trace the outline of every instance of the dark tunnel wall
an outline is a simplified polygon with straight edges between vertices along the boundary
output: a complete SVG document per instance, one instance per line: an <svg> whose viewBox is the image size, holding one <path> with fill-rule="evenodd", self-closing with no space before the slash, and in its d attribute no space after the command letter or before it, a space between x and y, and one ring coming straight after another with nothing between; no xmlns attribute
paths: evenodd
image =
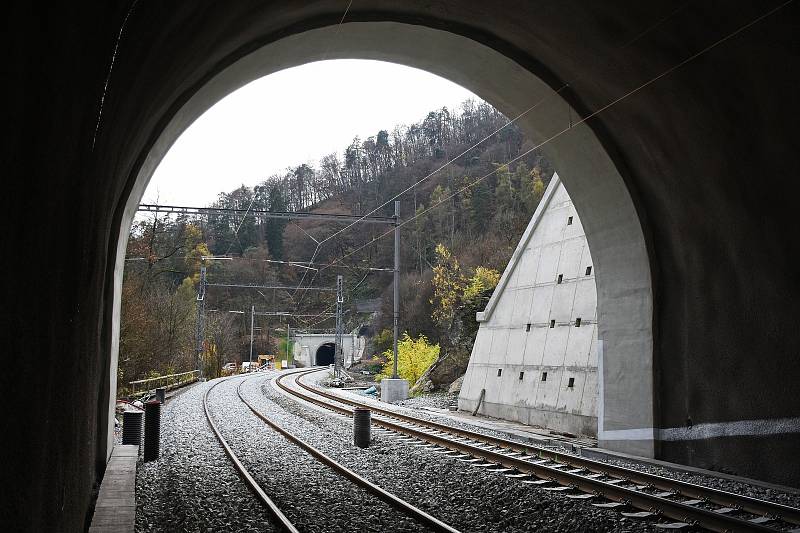
<svg viewBox="0 0 800 533"><path fill-rule="evenodd" d="M120 33L129 6L103 2L36 9L26 2L11 2L6 32L3 180L4 251L12 257L4 262L2 321L6 370L0 379L5 405L3 428L8 450L0 470L9 489L0 501L2 530L77 531L83 528L93 484L104 465L114 257L122 206L152 140L181 103L222 66L263 44L265 34L275 38L340 20L344 2L219 3L208 1L174 4L138 2ZM619 167L639 211L648 245L653 276L657 427L670 430L741 421L731 436L684 441L667 431L658 451L660 458L800 485L800 465L791 459L800 445L798 433L800 362L796 320L800 298L796 209L799 143L795 127L798 72L798 6L793 3L589 121ZM779 2L703 2L676 10L673 2L506 2L501 9L488 2L359 1L352 6L351 20L394 20L424 24L464 34L496 49L541 75L550 85L571 84L565 96L585 113L603 106L759 16ZM784 419L779 435L746 436L762 420ZM267 28L253 26L256 19L270 21ZM121 38L109 77L116 39ZM627 45L648 27L647 35ZM610 65L595 58L614 57Z"/></svg>

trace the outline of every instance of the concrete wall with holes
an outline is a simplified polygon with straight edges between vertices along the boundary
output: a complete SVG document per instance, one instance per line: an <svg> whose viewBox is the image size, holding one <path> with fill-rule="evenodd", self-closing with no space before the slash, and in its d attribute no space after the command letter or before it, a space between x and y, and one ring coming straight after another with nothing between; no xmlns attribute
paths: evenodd
<svg viewBox="0 0 800 533"><path fill-rule="evenodd" d="M459 409L473 411L485 390L478 412L485 415L585 435L597 435L597 299L593 265L583 228L571 200L556 174L545 192L542 200L526 230L484 312L477 314L477 320L481 322L459 398Z"/></svg>

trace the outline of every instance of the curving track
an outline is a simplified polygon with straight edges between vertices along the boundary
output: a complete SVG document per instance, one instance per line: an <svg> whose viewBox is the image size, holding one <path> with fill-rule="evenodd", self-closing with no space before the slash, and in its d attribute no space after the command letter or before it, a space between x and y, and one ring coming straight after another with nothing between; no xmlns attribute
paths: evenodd
<svg viewBox="0 0 800 533"><path fill-rule="evenodd" d="M241 388L247 378L241 380L237 387L237 395L252 413L266 424L291 442L340 475L434 531L449 533L460 533L459 531L402 499L372 483L312 446L274 422L244 397ZM206 417L216 437L241 476L272 515L278 525L286 531L299 533L298 529L286 516L256 481L238 457L220 431L209 409L209 395L214 388L228 380L224 379L217 382L206 391L203 397L203 404Z"/></svg>
<svg viewBox="0 0 800 533"><path fill-rule="evenodd" d="M373 412L373 424L423 442L442 453L506 475L547 490L565 492L568 498L595 500L598 507L619 508L627 517L648 518L668 518L674 521L655 524L659 528L672 529L699 527L715 531L783 531L800 524L800 509L769 501L754 498L626 468L582 457L560 454L548 449L458 428L378 407L373 404L342 397L303 382L301 377L320 369L313 369L279 376L274 382L283 390L293 396L347 416L352 416L352 407L366 407ZM632 506L638 512L628 512Z"/></svg>

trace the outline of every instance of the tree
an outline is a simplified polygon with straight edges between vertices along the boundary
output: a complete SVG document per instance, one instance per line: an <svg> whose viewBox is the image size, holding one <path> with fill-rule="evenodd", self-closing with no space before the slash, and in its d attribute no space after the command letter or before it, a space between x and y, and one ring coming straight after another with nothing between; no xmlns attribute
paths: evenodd
<svg viewBox="0 0 800 533"><path fill-rule="evenodd" d="M502 165L498 167L496 174L497 176L497 185L495 193L496 201L496 208L498 213L511 212L515 211L515 191L511 179L511 175L507 165Z"/></svg>
<svg viewBox="0 0 800 533"><path fill-rule="evenodd" d="M432 282L435 293L430 303L433 305L432 316L433 321L442 327L448 327L465 287L465 281L458 261L444 245L438 244L435 251L437 259L436 264L433 269L434 276Z"/></svg>
<svg viewBox="0 0 800 533"><path fill-rule="evenodd" d="M287 223L285 219L270 218L267 222L267 226L265 231L268 249L271 257L276 260L282 260L284 256L284 231ZM286 203L283 193L277 184L273 184L269 197L269 212L276 212L286 211Z"/></svg>
<svg viewBox="0 0 800 533"><path fill-rule="evenodd" d="M500 273L496 270L479 266L473 275L469 280L464 290L463 299L466 302L472 301L486 291L490 289L494 289L498 284L500 277Z"/></svg>
<svg viewBox="0 0 800 533"><path fill-rule="evenodd" d="M545 188L540 169L537 165L532 171L523 173L520 172L521 165L516 169L520 179L520 194L523 207L526 213L532 214L535 210L542 198ZM527 171L527 166L525 166L523 171Z"/></svg>
<svg viewBox="0 0 800 533"><path fill-rule="evenodd" d="M491 209L491 196L489 188L485 180L481 180L473 188L471 200L471 221L474 232L479 235L484 233L487 228L487 220L489 220Z"/></svg>
<svg viewBox="0 0 800 533"><path fill-rule="evenodd" d="M416 382L439 356L440 348L439 344L431 344L425 336L421 335L415 340L406 333L398 341L398 373L400 377L409 381L412 385ZM382 354L387 358L387 362L384 366L382 373L378 376L380 379L392 377L394 363L393 350L389 349Z"/></svg>
<svg viewBox="0 0 800 533"><path fill-rule="evenodd" d="M453 205L450 188L438 184L431 194L430 199L431 210L429 215L432 225L432 239L435 241L452 241L452 207Z"/></svg>

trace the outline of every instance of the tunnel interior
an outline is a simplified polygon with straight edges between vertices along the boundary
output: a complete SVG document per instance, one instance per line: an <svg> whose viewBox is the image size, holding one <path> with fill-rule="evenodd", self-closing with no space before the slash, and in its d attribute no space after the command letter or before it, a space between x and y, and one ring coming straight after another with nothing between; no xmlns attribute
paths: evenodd
<svg viewBox="0 0 800 533"><path fill-rule="evenodd" d="M722 3L631 2L623 9L606 3L518 3L514 9L465 0L454 10L444 2L357 2L343 23L341 2L324 0L310 4L280 2L227 4L204 1L168 7L158 3L47 6L47 12L31 3L12 2L9 55L9 105L5 207L7 248L21 253L4 277L6 351L25 355L0 380L8 399L6 425L20 428L2 468L3 479L16 481L2 517L15 530L82 530L94 485L104 471L113 436L113 396L116 386L121 278L127 230L151 173L182 130L214 102L250 79L305 62L336 57L390 60L429 70L473 90L510 117L524 114L518 123L534 142L548 140L547 154L559 170L585 224L597 271L600 381L598 430L603 446L794 485L800 484L800 463L789 461L800 445L800 403L795 387L775 387L800 380L796 318L800 313L796 258L800 253L796 227L800 143L793 106L800 64L797 41L800 4L742 1L733 10ZM51 409L65 398L72 398L70 409L53 417ZM51 257L61 258L55 273Z"/></svg>
<svg viewBox="0 0 800 533"><path fill-rule="evenodd" d="M329 365L334 363L335 351L335 344L330 343L323 344L317 349L315 359L317 365Z"/></svg>

